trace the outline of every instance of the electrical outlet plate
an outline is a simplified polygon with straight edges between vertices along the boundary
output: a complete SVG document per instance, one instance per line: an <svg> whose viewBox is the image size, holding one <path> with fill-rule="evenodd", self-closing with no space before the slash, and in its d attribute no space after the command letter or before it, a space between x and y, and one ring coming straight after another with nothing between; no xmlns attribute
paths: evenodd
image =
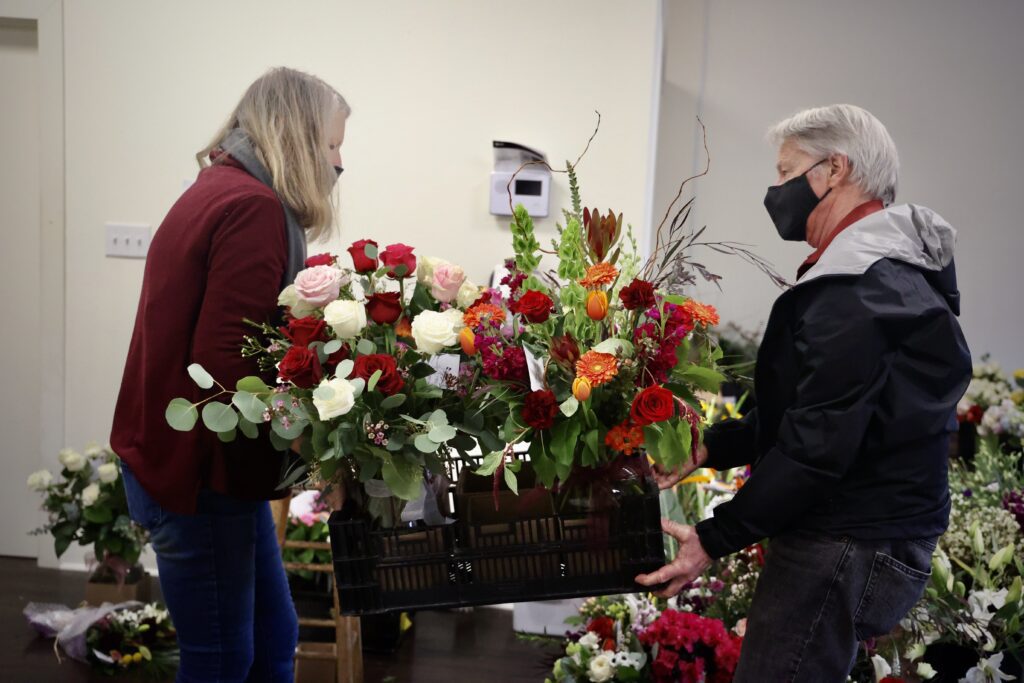
<svg viewBox="0 0 1024 683"><path fill-rule="evenodd" d="M106 257L145 259L147 254L151 239L151 226L147 224L106 223Z"/></svg>

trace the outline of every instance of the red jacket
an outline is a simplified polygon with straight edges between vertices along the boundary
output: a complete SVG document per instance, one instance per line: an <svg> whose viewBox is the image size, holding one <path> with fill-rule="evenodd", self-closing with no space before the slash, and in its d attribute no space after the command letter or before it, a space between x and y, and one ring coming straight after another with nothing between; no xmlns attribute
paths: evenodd
<svg viewBox="0 0 1024 683"><path fill-rule="evenodd" d="M149 250L138 311L115 412L110 444L150 495L167 510L186 514L194 512L199 489L204 486L235 497L258 500L279 497L275 490L285 458L264 438L252 441L239 434L234 442L225 445L200 422L191 432L175 432L164 419L169 400L180 396L195 402L212 394L194 385L185 368L197 362L229 390L243 376L259 374L255 361L241 356L243 336L255 333L242 319L272 322L275 318L287 256L284 210L276 194L230 158L200 172L196 181L172 207L154 237Z"/></svg>

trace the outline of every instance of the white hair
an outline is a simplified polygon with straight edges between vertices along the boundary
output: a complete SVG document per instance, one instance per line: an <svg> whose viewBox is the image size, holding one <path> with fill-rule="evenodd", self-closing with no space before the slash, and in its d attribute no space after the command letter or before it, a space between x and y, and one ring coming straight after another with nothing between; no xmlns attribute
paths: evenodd
<svg viewBox="0 0 1024 683"><path fill-rule="evenodd" d="M895 199L898 181L899 161L895 145L885 126L874 116L863 108L846 104L806 109L778 123L769 130L769 138L776 146L791 139L800 149L817 158L824 158L833 154L843 154L849 159L851 167L851 180L867 194L889 206Z"/></svg>

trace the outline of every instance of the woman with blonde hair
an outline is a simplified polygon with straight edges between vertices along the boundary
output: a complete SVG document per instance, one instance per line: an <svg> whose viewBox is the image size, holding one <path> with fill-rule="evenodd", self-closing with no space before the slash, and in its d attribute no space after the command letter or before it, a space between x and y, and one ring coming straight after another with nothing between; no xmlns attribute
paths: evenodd
<svg viewBox="0 0 1024 683"><path fill-rule="evenodd" d="M132 517L150 531L164 597L177 629L181 652L178 681L291 681L298 627L267 500L282 496L276 487L287 457L272 448L267 439L221 442L209 430L175 431L166 422L164 413L170 398L183 396L199 401L201 391L187 378L186 367L197 362L228 388L243 376L261 374L253 362L239 353L243 336L251 332L242 319L276 323L278 293L305 264L306 237L319 237L333 225L332 190L342 169L340 151L350 107L336 90L315 76L278 67L264 74L249 87L227 123L197 156L201 169L196 181L171 208L150 246L135 325L114 417L111 445L123 462L125 488Z"/></svg>

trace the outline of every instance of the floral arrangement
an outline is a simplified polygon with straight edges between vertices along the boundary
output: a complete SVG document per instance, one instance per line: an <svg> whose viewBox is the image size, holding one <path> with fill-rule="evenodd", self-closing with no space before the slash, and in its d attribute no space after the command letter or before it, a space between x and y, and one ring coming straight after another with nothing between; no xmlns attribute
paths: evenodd
<svg viewBox="0 0 1024 683"><path fill-rule="evenodd" d="M82 453L72 449L62 449L58 455L62 468L57 479L46 469L34 472L28 477L27 486L43 496L43 509L49 514L46 524L32 533L49 533L53 535L55 553L59 557L75 542L84 546L92 545L99 565L94 579L123 581L137 564L142 550L148 540L148 533L130 518L124 490L120 480L120 461L109 447L90 446Z"/></svg>
<svg viewBox="0 0 1024 683"><path fill-rule="evenodd" d="M579 681L647 681L664 682L687 681L731 681L738 660L742 639L738 634L728 632L721 621L678 609L674 599L666 602L649 595L625 595L587 599L580 608L579 615L566 621L579 628L568 634L564 656L558 658L548 679L552 683L567 683Z"/></svg>
<svg viewBox="0 0 1024 683"><path fill-rule="evenodd" d="M957 415L960 422L975 426L980 437L1007 442L1011 448L1019 450L1024 439L1024 369L1017 369L1011 378L1006 376L998 364L990 361L988 356L984 356L981 363L975 365L972 380L964 396L958 404Z"/></svg>
<svg viewBox="0 0 1024 683"><path fill-rule="evenodd" d="M85 638L89 652L87 658L90 664L109 675L121 672L135 671L147 678L166 679L177 668L179 654L175 631L168 612L164 607L155 604L134 605L111 611L88 627Z"/></svg>
<svg viewBox="0 0 1024 683"><path fill-rule="evenodd" d="M267 433L281 451L300 443L303 460L281 483L287 487L307 476L347 482L353 496L387 526L405 503L442 489L447 465L458 458L472 463L477 446L485 455L476 471L518 492L519 444L528 444L529 459L542 486L566 485L588 468L607 478L636 478L646 464L641 452L666 469L676 467L696 449L703 436L695 390L716 390L722 377L715 367L721 353L709 331L719 320L714 309L679 293L695 271L713 280L718 278L690 259L689 248L702 245L729 251L726 244L697 242L700 233L680 234L686 216L676 216L650 258L642 262L629 226L624 232L621 214L582 208L572 164L568 166L573 207L548 251L558 257L555 271L540 271L542 249L526 209L515 207L512 225L514 256L500 287L486 290L471 284L460 267L438 258L418 258L412 247L397 243L380 250L372 239L359 240L350 246L351 268L331 254L314 255L279 299L286 313L283 326L255 325L260 333L245 339L242 354L256 358L261 369L277 376L273 387L258 377L245 377L232 389L223 386L196 364L187 369L201 389L216 389L199 403L177 397L168 404L167 420L175 429L191 430L200 419L224 441Z"/></svg>
<svg viewBox="0 0 1024 683"><path fill-rule="evenodd" d="M291 499L286 531L287 540L310 542L329 542L329 530L327 524L330 512L328 508L321 499L321 491L309 490L296 495ZM283 560L287 563L299 563L308 564L313 563L328 564L332 561L330 551L307 548L289 548L283 550ZM290 569L288 572L307 580L314 579L314 572L307 570L298 570Z"/></svg>

